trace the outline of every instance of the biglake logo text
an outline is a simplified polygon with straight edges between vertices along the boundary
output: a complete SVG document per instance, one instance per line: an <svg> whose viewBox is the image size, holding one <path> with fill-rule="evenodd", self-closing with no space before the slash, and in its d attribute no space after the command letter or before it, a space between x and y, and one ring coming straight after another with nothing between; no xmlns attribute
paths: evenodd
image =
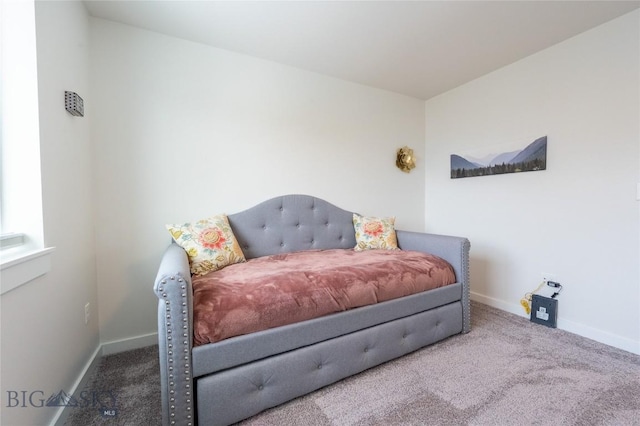
<svg viewBox="0 0 640 426"><path fill-rule="evenodd" d="M6 393L6 402L5 407L10 408L32 408L55 407L62 407L83 408L90 407L98 409L100 413L103 417L117 417L116 392L107 390L84 390L74 395L69 394L63 390L56 393L52 393L49 397L45 399L46 392L40 390L8 390Z"/></svg>

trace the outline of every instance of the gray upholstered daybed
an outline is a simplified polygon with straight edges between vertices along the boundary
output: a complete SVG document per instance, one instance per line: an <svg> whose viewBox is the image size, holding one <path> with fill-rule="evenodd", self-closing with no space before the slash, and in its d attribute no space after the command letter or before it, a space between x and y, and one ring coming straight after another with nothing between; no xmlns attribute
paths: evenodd
<svg viewBox="0 0 640 426"><path fill-rule="evenodd" d="M221 425L233 423L342 379L456 334L470 331L469 272L469 241L465 238L401 231L396 231L398 247L404 251L430 253L447 261L455 274L454 283L431 290L316 318L195 346L194 337L193 290L189 261L184 248L172 243L163 256L154 288L159 301L158 316L163 425ZM245 211L228 216L228 220L246 259L311 250L352 249L355 245L353 214L317 198L301 195L288 195L269 200Z"/></svg>

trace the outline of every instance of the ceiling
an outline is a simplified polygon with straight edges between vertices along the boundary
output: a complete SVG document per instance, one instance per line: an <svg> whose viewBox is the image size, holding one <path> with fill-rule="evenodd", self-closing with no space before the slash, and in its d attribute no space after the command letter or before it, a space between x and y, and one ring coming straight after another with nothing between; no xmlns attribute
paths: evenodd
<svg viewBox="0 0 640 426"><path fill-rule="evenodd" d="M476 1L166 1L108 1L84 0L90 15L228 50L242 53L342 79L423 99L430 98L638 8L640 1Z"/></svg>

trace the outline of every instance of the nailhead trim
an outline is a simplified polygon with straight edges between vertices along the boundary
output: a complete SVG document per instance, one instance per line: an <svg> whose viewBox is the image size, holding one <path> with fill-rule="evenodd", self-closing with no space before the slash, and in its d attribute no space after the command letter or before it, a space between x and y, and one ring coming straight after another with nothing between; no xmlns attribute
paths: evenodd
<svg viewBox="0 0 640 426"><path fill-rule="evenodd" d="M187 420L191 420L191 394L190 390L191 384L191 377L189 367L189 361L190 361L188 333L189 323L188 312L186 308L187 304L187 287L182 277L171 276L168 280L181 282L180 288L181 306L181 316L179 324L182 324L182 336L185 340L182 340L184 359L181 370L183 373L183 378L185 399L187 406L184 414ZM170 397L169 414L171 420L170 424L176 424L175 418L180 415L176 411L175 398L174 396L178 390L173 371L173 364L177 361L173 349L172 337L173 331L172 329L171 302L168 298L168 294L165 288L167 280L163 279L158 289L165 301L166 309L166 318L167 334L166 338L168 342L167 359L169 366L168 385ZM192 425L191 421L187 421L182 424Z"/></svg>

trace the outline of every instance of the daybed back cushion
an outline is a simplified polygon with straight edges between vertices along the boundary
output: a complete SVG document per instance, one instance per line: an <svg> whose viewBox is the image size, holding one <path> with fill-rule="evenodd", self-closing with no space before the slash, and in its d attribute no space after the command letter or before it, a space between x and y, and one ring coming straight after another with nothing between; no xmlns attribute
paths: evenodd
<svg viewBox="0 0 640 426"><path fill-rule="evenodd" d="M228 216L229 222L245 256L248 259L275 254L307 250L347 248L353 248L356 244L353 220L353 213L339 208L321 199L305 195L294 194L273 198L242 212Z"/></svg>

